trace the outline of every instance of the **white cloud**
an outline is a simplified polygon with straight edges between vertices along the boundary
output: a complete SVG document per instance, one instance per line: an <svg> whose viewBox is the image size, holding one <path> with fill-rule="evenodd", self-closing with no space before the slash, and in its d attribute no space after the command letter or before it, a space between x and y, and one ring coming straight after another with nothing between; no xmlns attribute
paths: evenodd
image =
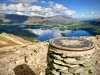
<svg viewBox="0 0 100 75"><path fill-rule="evenodd" d="M44 1L42 1L40 2L45 4L47 2Z"/></svg>
<svg viewBox="0 0 100 75"><path fill-rule="evenodd" d="M53 16L54 13L53 12L51 8L45 8L40 6L36 6L36 5L31 6L28 4L19 3L17 4L11 4L7 6L6 4L0 4L0 10L9 10L19 12L31 12L31 15L35 15L44 16L46 17Z"/></svg>
<svg viewBox="0 0 100 75"><path fill-rule="evenodd" d="M41 6L37 6L33 5L35 6L30 6L29 9L29 11L37 12L42 11L42 7Z"/></svg>
<svg viewBox="0 0 100 75"><path fill-rule="evenodd" d="M84 14L82 14L81 17L86 17L86 15Z"/></svg>
<svg viewBox="0 0 100 75"><path fill-rule="evenodd" d="M86 15L83 14L80 16L84 17Z"/></svg>
<svg viewBox="0 0 100 75"><path fill-rule="evenodd" d="M16 12L16 14L21 15L23 15L22 12Z"/></svg>
<svg viewBox="0 0 100 75"><path fill-rule="evenodd" d="M0 10L5 10L18 11L29 11L29 4L17 3L19 4L11 4L7 6L6 4L0 4Z"/></svg>
<svg viewBox="0 0 100 75"><path fill-rule="evenodd" d="M54 16L53 14L54 14L51 9L52 8L41 8L39 11L31 12L31 15L36 16L34 15L41 16L47 17Z"/></svg>
<svg viewBox="0 0 100 75"><path fill-rule="evenodd" d="M38 13L32 12L31 11L31 15L34 16L40 16Z"/></svg>
<svg viewBox="0 0 100 75"><path fill-rule="evenodd" d="M50 3L49 1L50 7L44 7L33 5L27 4L29 3L24 3L12 4L6 5L5 3L1 4L0 5L0 10L8 10L18 12L31 12L31 15L37 15L47 17L54 16L56 14L65 15L63 16L68 16L72 15L76 13L76 11L72 10L69 9L65 7L61 4L57 4L53 5L55 3L50 1ZM52 5L52 6L51 7L51 5Z"/></svg>
<svg viewBox="0 0 100 75"><path fill-rule="evenodd" d="M89 15L83 14L81 15L81 19L82 17L87 18L89 18Z"/></svg>
<svg viewBox="0 0 100 75"><path fill-rule="evenodd" d="M9 1L15 2L26 3L37 2L39 0L11 0Z"/></svg>
<svg viewBox="0 0 100 75"><path fill-rule="evenodd" d="M14 14L16 12L12 11L11 10L10 14Z"/></svg>
<svg viewBox="0 0 100 75"><path fill-rule="evenodd" d="M55 4L54 8L53 6L54 11L61 14L61 15L70 16L76 13L76 11L72 10L69 9L65 7L61 4L57 4L59 3Z"/></svg>
<svg viewBox="0 0 100 75"><path fill-rule="evenodd" d="M48 2L52 8L52 5L53 7L54 2L50 1Z"/></svg>
<svg viewBox="0 0 100 75"><path fill-rule="evenodd" d="M0 10L7 10L7 6L4 2L3 4L0 4Z"/></svg>
<svg viewBox="0 0 100 75"><path fill-rule="evenodd" d="M94 14L94 12L90 12L90 14Z"/></svg>

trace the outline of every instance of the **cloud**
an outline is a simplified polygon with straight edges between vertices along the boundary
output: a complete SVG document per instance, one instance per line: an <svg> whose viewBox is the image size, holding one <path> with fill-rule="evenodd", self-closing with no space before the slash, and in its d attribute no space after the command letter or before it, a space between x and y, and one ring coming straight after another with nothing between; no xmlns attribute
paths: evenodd
<svg viewBox="0 0 100 75"><path fill-rule="evenodd" d="M16 14L21 15L23 15L22 12L16 12Z"/></svg>
<svg viewBox="0 0 100 75"><path fill-rule="evenodd" d="M4 2L4 4L0 4L0 10L5 10L18 11L29 11L29 4L17 3L19 4L11 4L7 6Z"/></svg>
<svg viewBox="0 0 100 75"><path fill-rule="evenodd" d="M46 17L54 15L53 14L52 9L50 8L43 8L40 6L32 6L31 9L31 15L35 15L42 16Z"/></svg>
<svg viewBox="0 0 100 75"><path fill-rule="evenodd" d="M4 2L3 4L0 4L0 10L7 10L7 6Z"/></svg>
<svg viewBox="0 0 100 75"><path fill-rule="evenodd" d="M58 4L58 3L54 5L53 10L58 13L66 16L70 16L76 13L76 11L72 10L69 9L65 7L61 4Z"/></svg>
<svg viewBox="0 0 100 75"><path fill-rule="evenodd" d="M0 4L0 10L7 10L19 12L31 12L31 15L35 15L47 17L54 16L53 14L54 14L51 8L48 7L48 8L43 7L34 5L32 6L31 6L28 4L19 3L17 4L11 4L7 6L6 4Z"/></svg>
<svg viewBox="0 0 100 75"><path fill-rule="evenodd" d="M90 14L94 14L94 12L90 12Z"/></svg>
<svg viewBox="0 0 100 75"><path fill-rule="evenodd" d="M41 6L37 6L33 5L35 6L30 6L29 9L29 11L37 12L42 11L42 7Z"/></svg>
<svg viewBox="0 0 100 75"><path fill-rule="evenodd" d="M47 17L54 16L53 14L55 13L53 13L51 8L43 8L39 9L41 8L38 9L33 12L31 12L31 15L35 16L34 15Z"/></svg>
<svg viewBox="0 0 100 75"><path fill-rule="evenodd" d="M41 3L45 4L46 2L45 1L41 1Z"/></svg>
<svg viewBox="0 0 100 75"><path fill-rule="evenodd" d="M61 4L56 3L58 4L53 4L55 3L50 1L50 3L49 1L50 7L43 7L35 5L31 5L27 3L23 3L13 4L6 5L5 3L1 4L0 5L0 10L8 10L18 12L31 12L31 15L37 15L46 17L55 16L53 15L58 14L66 16L70 16L76 13L76 11L72 10L69 9L65 7ZM29 1L30 1L31 0L29 0Z"/></svg>
<svg viewBox="0 0 100 75"><path fill-rule="evenodd" d="M50 1L47 3L50 4L51 8L53 6L54 2Z"/></svg>
<svg viewBox="0 0 100 75"><path fill-rule="evenodd" d="M24 11L29 10L29 4L17 3L19 4L11 4L7 6L4 2L3 4L0 4L0 10L9 10L20 11ZM28 9L27 10L27 8L28 8Z"/></svg>
<svg viewBox="0 0 100 75"><path fill-rule="evenodd" d="M87 16L83 14L81 16L83 17Z"/></svg>
<svg viewBox="0 0 100 75"><path fill-rule="evenodd" d="M90 15L82 14L81 17L88 18L89 16Z"/></svg>
<svg viewBox="0 0 100 75"><path fill-rule="evenodd" d="M10 0L11 2L15 2L26 3L37 2L39 0Z"/></svg>

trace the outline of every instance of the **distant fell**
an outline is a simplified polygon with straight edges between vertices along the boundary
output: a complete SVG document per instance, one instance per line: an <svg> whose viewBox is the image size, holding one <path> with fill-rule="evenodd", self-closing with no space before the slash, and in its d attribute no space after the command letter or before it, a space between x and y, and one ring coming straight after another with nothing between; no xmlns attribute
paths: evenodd
<svg viewBox="0 0 100 75"><path fill-rule="evenodd" d="M86 21L90 23L90 24L100 26L100 18L96 19Z"/></svg>
<svg viewBox="0 0 100 75"><path fill-rule="evenodd" d="M55 16L51 17L48 19L52 21L63 20L73 20L73 18L60 15Z"/></svg>
<svg viewBox="0 0 100 75"><path fill-rule="evenodd" d="M68 20L73 20L73 18L69 17L65 17L60 15L49 17L35 16L28 16L24 15L10 14L0 14L0 22L37 22L49 20L52 21L65 20L63 21Z"/></svg>

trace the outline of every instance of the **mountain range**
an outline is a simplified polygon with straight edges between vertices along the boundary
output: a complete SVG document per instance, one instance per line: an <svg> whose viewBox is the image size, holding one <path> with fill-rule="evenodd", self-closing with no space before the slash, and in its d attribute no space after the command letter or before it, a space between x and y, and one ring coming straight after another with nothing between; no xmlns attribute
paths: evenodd
<svg viewBox="0 0 100 75"><path fill-rule="evenodd" d="M24 15L10 14L2 14L4 13L0 14L0 22L37 22L49 20L51 21L64 20L73 20L73 18L69 17L62 16L60 15L49 17L35 16L28 16Z"/></svg>

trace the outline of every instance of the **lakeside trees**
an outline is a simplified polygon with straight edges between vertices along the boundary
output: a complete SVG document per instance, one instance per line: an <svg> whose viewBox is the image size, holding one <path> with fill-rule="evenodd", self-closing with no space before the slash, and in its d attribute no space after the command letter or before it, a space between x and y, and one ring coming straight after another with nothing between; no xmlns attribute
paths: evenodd
<svg viewBox="0 0 100 75"><path fill-rule="evenodd" d="M35 29L40 28L44 30L47 29L58 29L62 31L67 30L65 29L70 30L74 30L72 31L82 29L88 31L93 34L100 35L100 25L95 25L91 23L87 22L83 21L85 22L81 21L54 21L56 22L52 21L44 21L40 22L35 22L27 23L29 22L19 23L0 23L0 33L5 32L5 33L9 33L19 36L23 37L27 37L29 39L34 37L38 37L40 35L35 34L35 33L28 30L24 30L30 28L31 29ZM63 33L61 33L62 36L67 36Z"/></svg>

